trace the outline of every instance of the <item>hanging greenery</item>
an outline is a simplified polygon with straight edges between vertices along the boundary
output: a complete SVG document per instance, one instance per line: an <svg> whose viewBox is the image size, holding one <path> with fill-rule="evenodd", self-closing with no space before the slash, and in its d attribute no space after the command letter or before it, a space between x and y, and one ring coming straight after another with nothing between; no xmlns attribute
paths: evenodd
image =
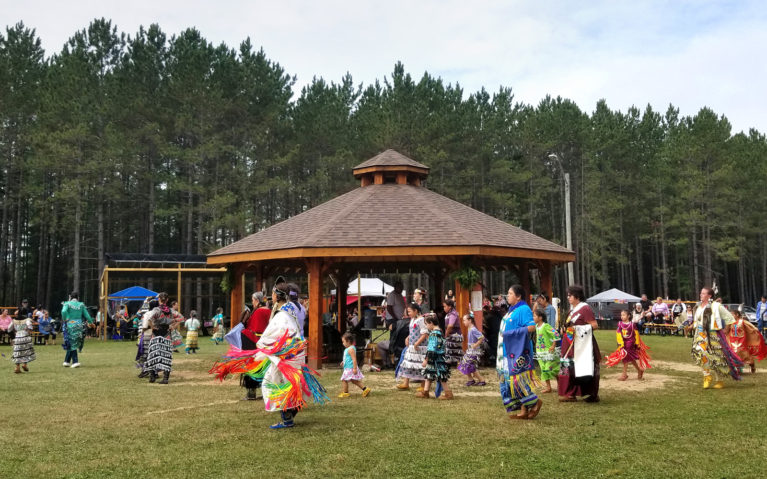
<svg viewBox="0 0 767 479"><path fill-rule="evenodd" d="M476 269L467 264L460 269L452 273L451 277L460 284L462 288L469 290L474 287L474 285L478 283L480 279L480 272Z"/></svg>
<svg viewBox="0 0 767 479"><path fill-rule="evenodd" d="M220 288L222 292L226 293L230 293L233 287L234 282L234 278L233 269L229 268L223 276L220 284Z"/></svg>

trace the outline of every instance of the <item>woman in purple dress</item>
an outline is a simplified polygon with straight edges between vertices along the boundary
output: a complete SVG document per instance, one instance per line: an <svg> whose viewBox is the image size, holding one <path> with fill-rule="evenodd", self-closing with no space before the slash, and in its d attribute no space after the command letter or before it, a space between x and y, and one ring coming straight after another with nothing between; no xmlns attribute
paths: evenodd
<svg viewBox="0 0 767 479"><path fill-rule="evenodd" d="M617 380L624 381L628 379L627 370L628 364L631 363L636 369L638 373L637 379L643 379L644 370L651 367L649 362L650 358L646 351L649 348L642 342L636 325L632 322L628 311L624 310L621 313L621 320L618 325L616 336L618 345L618 349L608 357L606 363L609 368L622 362L623 366L623 373Z"/></svg>

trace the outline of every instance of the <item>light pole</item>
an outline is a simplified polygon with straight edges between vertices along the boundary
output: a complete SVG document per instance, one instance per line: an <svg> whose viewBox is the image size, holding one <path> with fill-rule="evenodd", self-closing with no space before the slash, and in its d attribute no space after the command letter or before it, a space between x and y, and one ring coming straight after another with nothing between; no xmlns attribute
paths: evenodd
<svg viewBox="0 0 767 479"><path fill-rule="evenodd" d="M566 238L566 247L573 252L572 239L571 223L570 200L570 180L569 173L565 172L561 160L557 154L551 153L548 158L556 161L564 180L565 190L564 196L565 208ZM568 262L567 266L568 276L568 285L574 285L574 277L573 262Z"/></svg>

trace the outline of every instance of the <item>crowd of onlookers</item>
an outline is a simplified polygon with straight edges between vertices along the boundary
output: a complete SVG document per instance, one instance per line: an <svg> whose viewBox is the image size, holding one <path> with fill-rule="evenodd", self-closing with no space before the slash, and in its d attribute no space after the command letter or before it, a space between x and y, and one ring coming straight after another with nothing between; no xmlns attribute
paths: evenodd
<svg viewBox="0 0 767 479"><path fill-rule="evenodd" d="M9 344L14 336L14 332L8 330L13 319L30 319L34 329L32 333L35 345L56 344L56 339L62 323L56 318L52 318L48 310L39 305L35 307L31 307L28 300L24 298L19 307L13 309L13 313L11 315L11 309L7 308L0 309L0 344Z"/></svg>

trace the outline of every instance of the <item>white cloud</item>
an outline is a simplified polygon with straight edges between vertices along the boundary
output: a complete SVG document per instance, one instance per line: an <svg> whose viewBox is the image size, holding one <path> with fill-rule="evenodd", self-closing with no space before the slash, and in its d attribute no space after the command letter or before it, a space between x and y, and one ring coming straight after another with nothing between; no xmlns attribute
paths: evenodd
<svg viewBox="0 0 767 479"><path fill-rule="evenodd" d="M194 25L213 44L224 42L234 49L248 36L256 47L263 46L270 58L298 77L298 89L316 75L335 81L348 71L357 82L369 83L389 75L395 62L400 60L417 80L425 70L451 83L459 82L468 94L484 86L493 93L500 85L512 87L518 101L536 104L547 94L568 97L590 112L601 97L613 108L625 109L633 104L642 108L648 103L661 112L672 102L683 114L692 115L705 105L728 117L737 131L755 127L767 133L767 96L761 84L767 70L761 49L767 42L767 10L758 1L623 2L604 0L584 4L563 0L538 3L526 1L420 1L392 0L385 2L284 0L279 2L178 0L149 1L81 0L76 2L0 0L1 23L12 24L20 20L36 29L49 53L59 51L67 38L97 17L109 18L121 31L132 34L142 25L157 23L170 36Z"/></svg>

